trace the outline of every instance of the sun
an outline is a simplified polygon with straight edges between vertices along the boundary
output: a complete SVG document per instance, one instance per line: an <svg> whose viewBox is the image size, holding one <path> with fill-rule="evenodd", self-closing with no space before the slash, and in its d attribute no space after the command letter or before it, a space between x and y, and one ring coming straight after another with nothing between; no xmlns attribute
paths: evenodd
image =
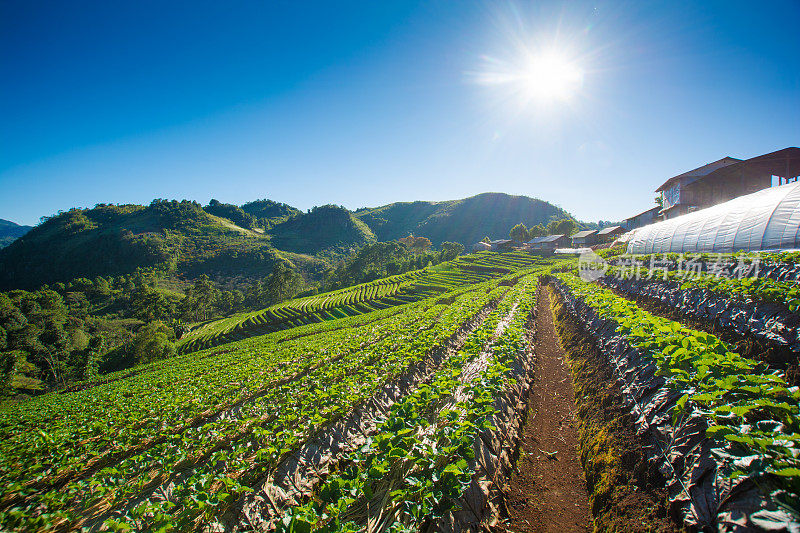
<svg viewBox="0 0 800 533"><path fill-rule="evenodd" d="M562 55L555 52L544 52L528 58L526 62L521 66L518 78L523 95L538 101L569 100L580 89L583 79L583 74L580 68Z"/></svg>
<svg viewBox="0 0 800 533"><path fill-rule="evenodd" d="M579 63L564 51L555 48L539 49L520 47L515 52L502 59L489 56L482 56L482 65L479 70L468 73L474 83L496 89L503 100L515 101L518 107L526 107L532 104L549 107L553 104L567 102L574 98L582 88L584 79L584 72Z"/></svg>

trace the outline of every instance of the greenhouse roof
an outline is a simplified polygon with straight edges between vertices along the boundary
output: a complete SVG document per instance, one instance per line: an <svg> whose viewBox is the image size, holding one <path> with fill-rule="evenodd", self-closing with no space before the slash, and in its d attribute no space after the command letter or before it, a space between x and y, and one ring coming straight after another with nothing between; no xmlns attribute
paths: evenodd
<svg viewBox="0 0 800 533"><path fill-rule="evenodd" d="M768 188L701 210L634 230L628 245L628 253L640 254L645 253L689 252L733 253L741 250L745 251L791 249L800 247L800 183L796 182L780 186Z"/></svg>

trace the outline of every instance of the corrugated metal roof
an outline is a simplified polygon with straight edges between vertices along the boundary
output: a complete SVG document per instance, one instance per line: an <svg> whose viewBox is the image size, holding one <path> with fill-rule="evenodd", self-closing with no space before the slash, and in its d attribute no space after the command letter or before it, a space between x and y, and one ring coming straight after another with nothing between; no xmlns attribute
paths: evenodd
<svg viewBox="0 0 800 533"><path fill-rule="evenodd" d="M598 235L606 235L611 233L622 229L621 226L612 226L600 230L598 231Z"/></svg>
<svg viewBox="0 0 800 533"><path fill-rule="evenodd" d="M584 238L592 235L598 232L595 230L584 230L572 235L572 238Z"/></svg>
<svg viewBox="0 0 800 533"><path fill-rule="evenodd" d="M653 212L657 212L661 210L661 207L657 206L652 208L651 208L638 214L624 219L625 221L629 221L647 214Z"/></svg>
<svg viewBox="0 0 800 533"><path fill-rule="evenodd" d="M654 192L658 192L669 188L673 182L685 177L701 177L726 166L736 163L741 162L742 160L728 156L721 159L683 173L668 179Z"/></svg>
<svg viewBox="0 0 800 533"><path fill-rule="evenodd" d="M537 244L550 242L554 242L565 236L562 233L557 235L552 235L540 237L535 238L527 242L527 244Z"/></svg>

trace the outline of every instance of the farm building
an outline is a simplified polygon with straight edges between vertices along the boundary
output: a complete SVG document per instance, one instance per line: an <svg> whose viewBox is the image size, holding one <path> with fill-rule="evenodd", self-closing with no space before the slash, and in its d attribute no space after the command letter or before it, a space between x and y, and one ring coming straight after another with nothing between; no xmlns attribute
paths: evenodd
<svg viewBox="0 0 800 533"><path fill-rule="evenodd" d="M488 251L492 249L491 245L489 243L485 242L478 242L472 245L472 250L473 252L484 251Z"/></svg>
<svg viewBox="0 0 800 533"><path fill-rule="evenodd" d="M664 220L679 216L767 188L772 186L773 176L778 176L778 184L796 180L800 172L800 148L787 148L745 160L727 157L670 178L655 191L661 193L662 203L660 217Z"/></svg>
<svg viewBox="0 0 800 533"><path fill-rule="evenodd" d="M657 206L643 212L623 220L621 226L624 230L629 231L652 223L656 221L661 208Z"/></svg>
<svg viewBox="0 0 800 533"><path fill-rule="evenodd" d="M639 254L677 252L702 253L731 253L739 251L778 250L800 248L800 181L775 187L772 187L685 215L640 228L634 231L628 245L628 253Z"/></svg>
<svg viewBox="0 0 800 533"><path fill-rule="evenodd" d="M573 248L579 248L591 246L597 242L597 230L584 230L574 234L571 239Z"/></svg>
<svg viewBox="0 0 800 533"><path fill-rule="evenodd" d="M559 234L557 235L552 235L535 238L525 243L525 249L530 251L549 252L554 252L556 248L564 247L569 245L569 238L565 235Z"/></svg>
<svg viewBox="0 0 800 533"><path fill-rule="evenodd" d="M507 239L503 240L494 240L489 243L492 251L508 251L514 249L515 241Z"/></svg>
<svg viewBox="0 0 800 533"><path fill-rule="evenodd" d="M601 243L611 242L626 231L620 226L610 226L612 227L603 228L597 232L597 241Z"/></svg>

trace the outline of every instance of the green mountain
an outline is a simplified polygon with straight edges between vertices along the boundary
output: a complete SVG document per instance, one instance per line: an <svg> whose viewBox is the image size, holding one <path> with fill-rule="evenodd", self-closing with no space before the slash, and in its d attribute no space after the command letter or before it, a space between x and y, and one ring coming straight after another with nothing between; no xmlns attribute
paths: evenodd
<svg viewBox="0 0 800 533"><path fill-rule="evenodd" d="M541 200L524 196L515 196L502 193L483 193L466 199L437 202L416 201L395 203L375 208L358 210L355 215L368 225L379 241L387 241L405 237L410 234L427 237L436 245L445 241L458 242L468 246L488 236L494 239L508 238L509 229L518 223L522 223L529 227L539 224L546 225L551 219L571 218L570 214L559 207Z"/></svg>
<svg viewBox="0 0 800 533"><path fill-rule="evenodd" d="M0 219L0 248L7 246L20 237L29 231L33 227L24 225L19 225L8 220Z"/></svg>
<svg viewBox="0 0 800 533"><path fill-rule="evenodd" d="M344 207L332 205L326 205L314 208L309 212L295 216L271 228L272 241L275 247L282 250L293 252L314 254L330 248L338 249L343 251L376 242L375 236L368 226Z"/></svg>
<svg viewBox="0 0 800 533"><path fill-rule="evenodd" d="M278 256L265 235L236 225L229 220L209 214L197 202L154 200L149 206L133 205L99 205L92 209L73 209L48 218L25 235L0 251L0 288L35 288L44 283L63 282L80 277L113 276L132 272L138 268L154 267L178 276L193 278L201 274L217 274L223 276L263 276L269 273Z"/></svg>
<svg viewBox="0 0 800 533"><path fill-rule="evenodd" d="M343 207L332 205L316 207L305 213L287 205L267 200L259 200L238 206L212 200L205 208L196 202L155 200L148 206L100 204L92 209L71 209L48 218L0 251L0 289L32 289L46 283L67 282L76 278L93 278L129 274L140 268L159 270L164 278L181 282L205 274L229 288L265 278L278 260L286 262L292 270L303 273L308 281L319 281L324 271L336 261L367 244L392 241L412 234L429 238L435 246L445 241L458 242L468 246L487 235L493 238L507 238L510 228L520 222L530 226L570 215L559 207L534 198L496 193L487 193L452 201L399 203L351 212ZM0 228L22 233L26 227L4 223Z"/></svg>
<svg viewBox="0 0 800 533"><path fill-rule="evenodd" d="M259 221L265 221L270 226L277 224L302 213L300 210L285 203L281 203L266 199L262 199L246 203L241 206L242 211L252 216Z"/></svg>

